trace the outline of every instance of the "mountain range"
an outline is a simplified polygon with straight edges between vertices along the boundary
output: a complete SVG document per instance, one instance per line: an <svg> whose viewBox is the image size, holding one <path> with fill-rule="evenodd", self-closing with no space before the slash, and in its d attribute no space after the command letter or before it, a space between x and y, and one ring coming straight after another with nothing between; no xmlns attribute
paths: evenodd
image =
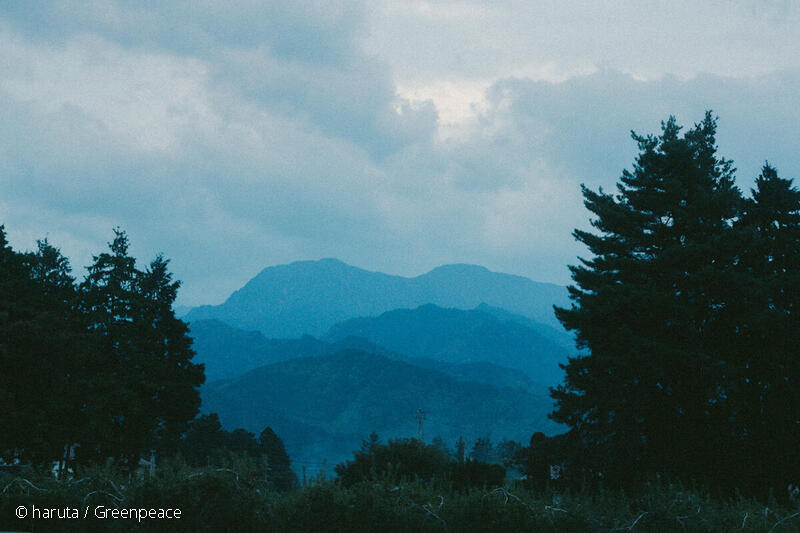
<svg viewBox="0 0 800 533"><path fill-rule="evenodd" d="M326 355L346 349L356 349L438 371L461 381L471 381L499 387L523 388L547 395L547 386L536 382L520 370L506 367L488 361L456 362L443 361L430 357L412 357L390 350L363 337L347 336L337 340L323 340L308 336L297 339L268 339L259 332L240 330L217 320L201 320L191 324L191 335L194 339L195 356L193 361L205 364L205 374L208 382L236 377L261 366L302 357Z"/></svg>
<svg viewBox="0 0 800 533"><path fill-rule="evenodd" d="M426 412L425 431L428 439L439 435L451 446L460 435L471 442L478 437L507 438L525 442L535 430L553 434L562 429L546 417L553 407L550 398L521 388L499 387L468 381L462 381L438 371L380 355L352 349L322 356L297 358L260 367L236 378L208 383L202 388L203 412L217 412L226 427L241 427L257 433L269 425L282 437L296 466L317 466L326 458L328 467L349 458L371 431L377 432L382 439L417 436L417 424L414 415L419 408Z"/></svg>
<svg viewBox="0 0 800 533"><path fill-rule="evenodd" d="M552 305L567 306L569 302L566 287L536 282L524 277L493 272L483 267L465 264L444 265L419 276L410 278L369 271L348 265L336 259L323 259L316 261L303 261L265 268L220 305L195 307L186 314L185 319L190 322L207 319L216 319L244 330L256 330L271 338L297 338L306 334L320 336L337 323L351 318L373 316L398 308L414 308L426 304L463 309L472 309L483 303L524 316L557 329L561 327L553 313Z"/></svg>
<svg viewBox="0 0 800 533"><path fill-rule="evenodd" d="M377 317L353 318L333 326L324 339L335 342L350 337L360 337L393 351L413 357L424 357L450 363L469 363L490 362L496 365L523 371L535 382L553 386L561 382L564 373L558 365L566 362L570 352L563 345L570 337L546 326L549 336L519 321L500 318L496 315L479 309L471 310L445 309L429 303L414 309L399 309L386 312ZM557 342L549 337L566 337L563 342Z"/></svg>
<svg viewBox="0 0 800 533"><path fill-rule="evenodd" d="M488 436L526 441L534 431L557 432L562 428L546 417L553 407L547 388L560 383L562 372L558 365L575 353L574 342L554 319L552 305L568 306L567 289L468 265L446 265L414 279L366 271L332 259L294 263L265 269L221 305L189 309L186 315L198 361L205 365L207 383L201 389L203 412L217 412L225 428L241 427L257 433L270 425L283 438L296 465L316 466L326 457L328 469L351 454L373 430L384 439L416 435L415 410L422 409L427 412L426 433L430 438L438 434L451 444L461 435L468 440Z"/></svg>

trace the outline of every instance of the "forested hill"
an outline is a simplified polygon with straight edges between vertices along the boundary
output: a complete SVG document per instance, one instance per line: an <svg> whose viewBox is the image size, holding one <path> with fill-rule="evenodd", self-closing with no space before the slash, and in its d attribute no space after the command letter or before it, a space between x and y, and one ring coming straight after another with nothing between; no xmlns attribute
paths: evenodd
<svg viewBox="0 0 800 533"><path fill-rule="evenodd" d="M328 356L300 358L261 367L235 379L208 383L202 390L204 412L217 412L225 427L240 427L254 431L269 425L282 437L292 458L299 464L309 461L342 461L374 430L383 438L416 436L416 422L413 415L419 407L429 413L425 428L428 439L440 434L451 445L460 435L469 440L488 435L497 441L504 437L526 441L534 431L557 432L561 428L546 417L552 406L552 399L520 389L499 388L473 382L461 381L434 370L358 350L344 350Z"/></svg>
<svg viewBox="0 0 800 533"><path fill-rule="evenodd" d="M481 310L469 310L447 309L429 304L413 309L400 309L387 312L377 317L355 318L335 325L325 338L331 341L337 341L351 336L362 337L393 351L416 357L426 357L445 362L458 363L490 362L498 365L523 371L536 382L551 385L557 385L563 378L563 372L558 365L566 362L570 352L563 346L570 340L567 335L548 328L548 336L528 325Z"/></svg>
<svg viewBox="0 0 800 533"><path fill-rule="evenodd" d="M355 317L374 316L396 308L413 308L429 303L445 307L471 309L482 303L503 308L557 328L561 325L555 320L552 305L568 305L567 289L557 285L536 282L524 277L492 272L480 266L462 264L442 266L418 277L409 278L368 271L348 265L336 259L324 259L317 261L304 261L266 268L219 306L202 306L191 310L185 318L190 322L213 318L243 329L260 331L267 337L299 337L305 334L321 336L334 324Z"/></svg>
<svg viewBox="0 0 800 533"><path fill-rule="evenodd" d="M546 395L547 388L518 370L501 366L488 361L456 363L443 361L428 357L412 357L392 351L362 337L345 336L334 341L322 340L307 336L297 339L269 339L257 331L245 331L216 320L201 320L191 324L190 334L194 338L195 362L204 364L207 382L237 377L253 369L270 364L297 358L331 354L346 349L356 349L407 362L424 368L436 370L461 381L471 381L499 387L523 388Z"/></svg>

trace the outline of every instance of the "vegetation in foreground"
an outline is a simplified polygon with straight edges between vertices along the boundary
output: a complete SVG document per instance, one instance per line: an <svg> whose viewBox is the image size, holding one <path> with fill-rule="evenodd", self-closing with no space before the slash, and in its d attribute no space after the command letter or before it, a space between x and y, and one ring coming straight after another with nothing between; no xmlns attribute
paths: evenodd
<svg viewBox="0 0 800 533"><path fill-rule="evenodd" d="M58 481L51 476L38 474L3 478L0 499L0 528L24 531L369 531L402 532L406 531L457 532L486 531L657 531L661 532L724 531L775 532L800 531L800 507L757 502L739 497L723 500L714 499L704 492L658 482L648 483L628 492L599 489L571 491L550 486L538 492L521 485L474 487L459 491L446 482L402 481L391 475L377 476L348 485L318 478L288 492L280 492L253 473L254 463L241 459L224 468L195 469L178 460L164 465L152 479L146 475L122 476L109 467L87 469L80 478ZM97 506L112 508L180 508L181 519L98 519L92 517ZM89 519L13 519L18 506L58 509L89 509Z"/></svg>

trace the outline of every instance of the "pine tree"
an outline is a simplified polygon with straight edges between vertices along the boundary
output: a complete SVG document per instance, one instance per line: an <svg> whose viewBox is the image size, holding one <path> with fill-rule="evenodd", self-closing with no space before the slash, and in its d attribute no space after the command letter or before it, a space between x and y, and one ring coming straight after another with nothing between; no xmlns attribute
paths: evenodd
<svg viewBox="0 0 800 533"><path fill-rule="evenodd" d="M378 435L374 430L370 434L368 439L362 441L361 448L361 452L368 454L374 453L375 449L381 444L380 439Z"/></svg>
<svg viewBox="0 0 800 533"><path fill-rule="evenodd" d="M41 459L49 461L58 459L60 469L67 468L72 447L79 442L82 434L88 430L89 424L85 408L87 401L87 384L96 378L86 372L86 359L94 350L93 338L87 330L85 321L78 310L78 300L75 282L68 259L61 254L60 250L44 239L37 242L37 251L24 254L23 259L43 299L43 313L39 318L48 330L42 334L50 346L37 366L39 372L47 376L48 384L41 384L48 393L40 396L47 405L42 405L38 412L46 421L41 427Z"/></svg>
<svg viewBox="0 0 800 533"><path fill-rule="evenodd" d="M487 463L494 460L494 453L493 446L489 437L481 437L477 438L470 452L469 456L472 460Z"/></svg>
<svg viewBox="0 0 800 533"><path fill-rule="evenodd" d="M36 359L42 351L39 346L39 328L31 327L38 314L35 288L21 255L13 250L8 242L4 226L0 226L0 406L0 427L6 428L0 434L0 457L8 461L20 457L35 437L35 429L38 424L37 405L38 393L34 394L40 378L35 368Z"/></svg>
<svg viewBox="0 0 800 533"><path fill-rule="evenodd" d="M735 372L729 373L727 390L733 407L728 414L734 425L731 437L738 440L739 462L749 467L745 472L737 471L737 482L765 494L771 484L782 488L792 482L800 468L800 457L794 450L800 439L800 354L800 312L800 191L792 185L792 180L780 178L775 168L766 164L756 182L756 187L746 203L743 216L738 225L744 248L737 269L740 276L728 319L732 326L728 328L735 341L730 347L735 356Z"/></svg>
<svg viewBox="0 0 800 533"><path fill-rule="evenodd" d="M464 463L466 456L466 442L461 434L456 442L455 449L455 455L457 463Z"/></svg>
<svg viewBox="0 0 800 533"><path fill-rule="evenodd" d="M82 448L100 457L113 456L130 466L134 465L142 453L154 448L172 451L176 448L178 439L199 409L199 398L197 389L204 379L202 366L191 363L193 353L187 325L175 317L172 308L179 286L167 269L168 262L158 256L144 272L137 270L134 257L128 254L129 241L125 232L115 228L115 238L109 245L110 251L97 255L81 288L82 308L88 319L91 329L99 338L99 356L94 362L97 378L93 383L95 438L91 446Z"/></svg>
<svg viewBox="0 0 800 533"><path fill-rule="evenodd" d="M259 443L268 468L268 480L279 490L288 490L294 487L297 483L297 476L291 469L291 462L282 441L269 426L262 431L259 437ZM371 434L376 436L375 442L377 447L377 435Z"/></svg>
<svg viewBox="0 0 800 533"><path fill-rule="evenodd" d="M112 456L131 466L149 445L149 438L156 425L149 415L153 409L152 400L154 383L148 378L146 361L137 341L135 318L142 303L136 291L137 275L134 258L128 254L129 243L126 233L115 228L115 238L109 245L110 252L104 252L96 256L81 287L81 305L89 323L89 327L98 339L98 351L89 365L96 378L89 384L92 400L89 408L93 427L79 451L84 458L103 458Z"/></svg>
<svg viewBox="0 0 800 533"><path fill-rule="evenodd" d="M640 150L632 172L624 171L615 195L583 189L586 207L597 217L591 223L598 233L576 230L573 234L594 256L571 269L575 285L569 288L573 304L570 309L555 309L565 328L575 331L579 347L589 349L589 354L572 358L566 366L565 383L551 392L557 404L552 417L575 428L607 462L597 466L613 479L622 481L636 474L657 470L694 479L710 473L709 465L716 453L714 436L725 411L725 391L719 386L728 355L720 352L720 338L711 327L724 310L737 259L736 233L732 225L742 206L741 194L734 184L732 163L716 156L716 121L709 111L703 121L682 136L674 117L663 123L661 136L633 136Z"/></svg>
<svg viewBox="0 0 800 533"><path fill-rule="evenodd" d="M200 400L197 389L204 381L203 366L192 362L194 354L187 324L176 317L173 308L180 284L168 270L169 261L159 255L152 261L147 269L138 275L137 289L143 301L138 318L140 338L143 342L142 351L147 354L152 373L151 377L156 384L152 399L158 419L154 440L156 446L164 450L175 451L180 436L188 426L188 422L199 412Z"/></svg>
<svg viewBox="0 0 800 533"><path fill-rule="evenodd" d="M0 437L0 457L42 464L61 458L76 432L80 431L84 420L81 415L81 391L75 387L80 370L79 356L87 340L75 309L75 291L68 261L46 241L39 241L37 251L23 254L13 251L8 244L4 229L0 226L0 402L3 406L0 425L6 429Z"/></svg>

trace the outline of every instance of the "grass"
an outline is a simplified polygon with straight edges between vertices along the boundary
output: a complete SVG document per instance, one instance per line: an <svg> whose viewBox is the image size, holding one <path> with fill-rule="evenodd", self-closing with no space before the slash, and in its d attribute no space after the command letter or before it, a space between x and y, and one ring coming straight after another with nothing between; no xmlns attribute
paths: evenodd
<svg viewBox="0 0 800 533"><path fill-rule="evenodd" d="M16 477L0 477L0 530L31 531L163 531L420 532L572 531L697 532L737 531L748 532L800 532L800 505L765 504L746 498L715 499L703 491L660 482L645 484L637 490L627 492L599 489L571 492L551 489L537 495L518 485L456 492L444 484L375 479L346 488L333 481L317 480L287 493L277 493L247 462L231 463L222 468L193 469L178 461L164 462L153 479L144 474L122 476L110 466L85 468L74 478L58 481L45 473L27 472ZM35 507L41 508L73 508L92 511L98 505L116 508L143 508L178 507L183 512L179 520L148 519L140 523L130 519L15 519L14 514L17 506Z"/></svg>

